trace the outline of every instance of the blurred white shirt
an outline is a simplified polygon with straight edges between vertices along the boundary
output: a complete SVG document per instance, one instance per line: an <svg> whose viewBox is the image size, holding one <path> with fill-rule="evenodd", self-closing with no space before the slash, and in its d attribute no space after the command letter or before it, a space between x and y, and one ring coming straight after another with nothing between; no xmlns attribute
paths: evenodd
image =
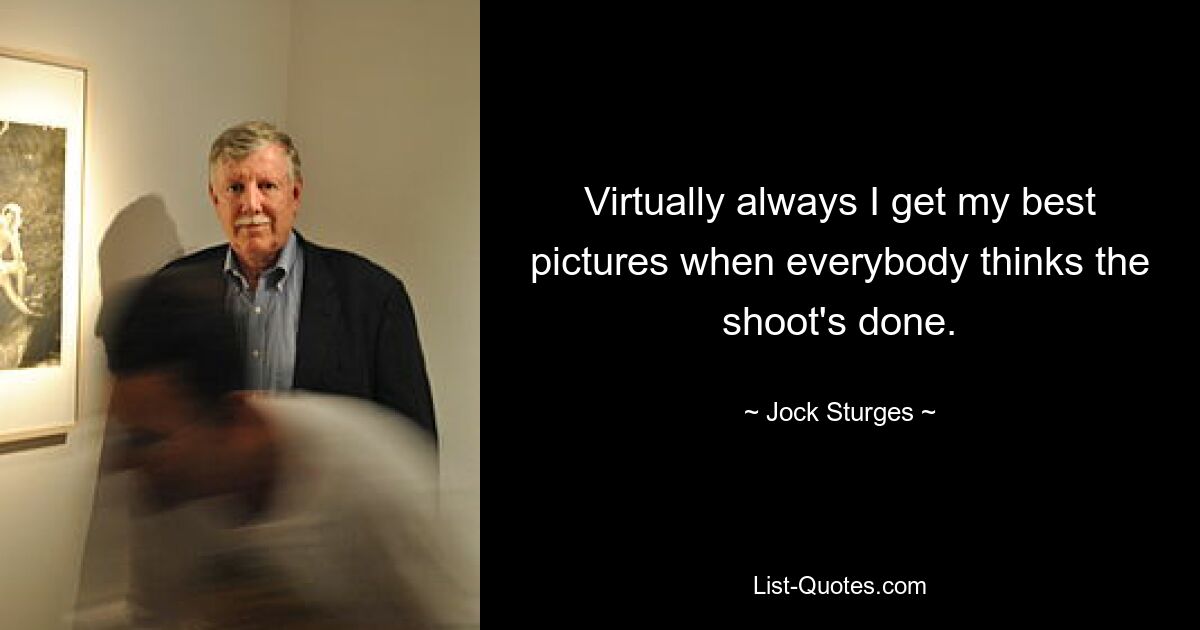
<svg viewBox="0 0 1200 630"><path fill-rule="evenodd" d="M135 509L132 524L128 627L143 628L412 628L457 627L473 616L466 582L470 574L462 528L437 509L437 457L426 433L405 418L371 402L337 396L297 393L264 395L251 401L272 421L280 437L280 464L270 508L246 524L234 525L226 496L193 502L167 512L147 513Z"/></svg>

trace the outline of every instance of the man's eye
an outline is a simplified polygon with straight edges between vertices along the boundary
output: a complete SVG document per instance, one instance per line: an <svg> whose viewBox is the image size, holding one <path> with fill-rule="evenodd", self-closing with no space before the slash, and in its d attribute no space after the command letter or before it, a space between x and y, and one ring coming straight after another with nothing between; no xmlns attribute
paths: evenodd
<svg viewBox="0 0 1200 630"><path fill-rule="evenodd" d="M273 182L264 182L260 184L260 188L267 190L274 190L278 186Z"/></svg>
<svg viewBox="0 0 1200 630"><path fill-rule="evenodd" d="M227 188L228 191L234 193L241 193L244 189L244 185L240 183L233 183L235 184L230 184Z"/></svg>
<svg viewBox="0 0 1200 630"><path fill-rule="evenodd" d="M131 430L127 432L125 444L128 448L135 449L147 448L160 442L164 439L161 435L145 431L135 430Z"/></svg>

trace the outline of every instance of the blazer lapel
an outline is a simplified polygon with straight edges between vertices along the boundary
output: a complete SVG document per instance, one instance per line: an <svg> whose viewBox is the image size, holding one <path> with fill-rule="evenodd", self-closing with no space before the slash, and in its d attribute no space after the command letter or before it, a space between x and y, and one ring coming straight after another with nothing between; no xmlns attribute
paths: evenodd
<svg viewBox="0 0 1200 630"><path fill-rule="evenodd" d="M331 383L328 374L330 370L337 370L335 349L332 340L338 339L338 329L339 305L332 273L325 262L319 247L310 244L297 233L297 238L304 255L304 272L294 375L294 387L301 389L323 389Z"/></svg>

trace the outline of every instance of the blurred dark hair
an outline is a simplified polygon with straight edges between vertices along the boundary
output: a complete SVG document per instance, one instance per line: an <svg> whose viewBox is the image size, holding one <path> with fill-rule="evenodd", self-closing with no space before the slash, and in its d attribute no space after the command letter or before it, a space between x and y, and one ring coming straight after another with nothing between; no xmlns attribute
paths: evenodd
<svg viewBox="0 0 1200 630"><path fill-rule="evenodd" d="M235 325L225 310L225 286L219 275L205 274L201 270L184 267L164 269L136 287L118 315L114 326L105 335L109 369L118 376L159 369L175 370L184 384L192 389L204 404L217 405L225 394L244 388L244 365Z"/></svg>

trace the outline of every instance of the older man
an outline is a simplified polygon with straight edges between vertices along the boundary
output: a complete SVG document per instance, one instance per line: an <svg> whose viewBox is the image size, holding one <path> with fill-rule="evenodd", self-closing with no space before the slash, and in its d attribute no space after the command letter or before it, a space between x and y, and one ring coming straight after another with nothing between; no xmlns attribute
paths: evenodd
<svg viewBox="0 0 1200 630"><path fill-rule="evenodd" d="M401 282L387 271L356 254L315 245L292 229L301 203L304 182L299 152L289 135L265 122L244 122L225 131L213 142L209 157L209 197L229 244L206 249L169 264L166 268L203 267L224 278L227 285L227 305L236 318L246 355L248 383L253 389L279 391L295 388L367 398L397 410L436 436L432 399L411 302Z"/></svg>

